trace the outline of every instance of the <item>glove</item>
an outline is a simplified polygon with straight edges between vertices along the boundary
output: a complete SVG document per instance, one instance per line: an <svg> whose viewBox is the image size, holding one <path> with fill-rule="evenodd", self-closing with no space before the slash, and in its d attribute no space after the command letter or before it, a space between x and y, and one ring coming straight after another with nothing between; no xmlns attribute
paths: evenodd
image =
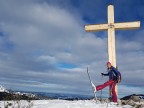
<svg viewBox="0 0 144 108"><path fill-rule="evenodd" d="M104 74L105 73L101 73L102 77Z"/></svg>

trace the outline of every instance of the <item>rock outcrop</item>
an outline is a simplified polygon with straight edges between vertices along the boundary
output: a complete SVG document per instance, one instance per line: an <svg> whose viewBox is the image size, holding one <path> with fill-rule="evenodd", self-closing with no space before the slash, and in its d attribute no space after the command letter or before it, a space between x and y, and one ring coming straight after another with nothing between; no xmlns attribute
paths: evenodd
<svg viewBox="0 0 144 108"><path fill-rule="evenodd" d="M50 99L47 97L43 97L45 96L36 95L31 93L27 93L13 92L0 92L0 100L37 100Z"/></svg>
<svg viewBox="0 0 144 108"><path fill-rule="evenodd" d="M138 95L134 94L132 95L131 95L121 98L121 104L124 105L129 105L134 107L135 108L144 108L144 95Z"/></svg>

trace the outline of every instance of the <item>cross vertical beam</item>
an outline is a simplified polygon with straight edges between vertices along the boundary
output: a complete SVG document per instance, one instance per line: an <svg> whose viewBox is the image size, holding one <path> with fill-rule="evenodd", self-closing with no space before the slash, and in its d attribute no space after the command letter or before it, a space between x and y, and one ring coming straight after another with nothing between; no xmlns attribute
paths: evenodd
<svg viewBox="0 0 144 108"><path fill-rule="evenodd" d="M109 63L110 61L115 68L116 66L116 58L115 43L115 35L114 20L114 9L113 5L109 5L108 8L108 57Z"/></svg>
<svg viewBox="0 0 144 108"><path fill-rule="evenodd" d="M112 66L116 67L116 56L115 41L115 35L114 20L114 9L113 5L109 5L108 8L108 61L111 62ZM117 86L116 84L115 90L118 95L118 91ZM110 97L112 95L111 90L109 90Z"/></svg>

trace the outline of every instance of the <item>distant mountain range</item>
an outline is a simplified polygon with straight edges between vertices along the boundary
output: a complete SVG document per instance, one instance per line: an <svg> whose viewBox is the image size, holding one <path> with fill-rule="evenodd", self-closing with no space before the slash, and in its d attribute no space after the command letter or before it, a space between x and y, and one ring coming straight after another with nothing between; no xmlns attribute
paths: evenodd
<svg viewBox="0 0 144 108"><path fill-rule="evenodd" d="M79 95L69 94L52 93L37 92L33 92L17 91L13 91L5 89L4 87L0 85L0 100L9 99L7 100L16 99L16 97L19 97L24 100L31 99L35 100L46 99L56 99L71 100L88 100L93 98L90 96Z"/></svg>
<svg viewBox="0 0 144 108"><path fill-rule="evenodd" d="M38 92L33 92L33 93L38 95L45 96L51 99L57 99L70 100L89 100L94 98L91 96L84 95L70 94L54 93L50 93Z"/></svg>
<svg viewBox="0 0 144 108"><path fill-rule="evenodd" d="M0 85L0 100L36 100L49 99L48 97L39 95L37 94L25 92L18 92L5 89L4 87Z"/></svg>

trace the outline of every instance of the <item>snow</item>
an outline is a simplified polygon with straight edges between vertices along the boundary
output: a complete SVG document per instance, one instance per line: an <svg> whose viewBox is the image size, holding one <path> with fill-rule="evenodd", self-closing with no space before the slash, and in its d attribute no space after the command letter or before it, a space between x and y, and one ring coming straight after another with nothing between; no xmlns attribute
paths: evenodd
<svg viewBox="0 0 144 108"><path fill-rule="evenodd" d="M14 92L14 94L23 95L30 97L35 97L37 95L30 93L18 92Z"/></svg>
<svg viewBox="0 0 144 108"><path fill-rule="evenodd" d="M8 90L6 90L1 84L0 86L0 92L8 92Z"/></svg>
<svg viewBox="0 0 144 108"><path fill-rule="evenodd" d="M129 105L126 105L121 108L133 108L133 107Z"/></svg>
<svg viewBox="0 0 144 108"><path fill-rule="evenodd" d="M42 106L46 106L46 108L102 108L107 106L106 102L105 104L97 104L93 101L86 100L84 101L85 100L73 101L58 100L48 100L50 101L45 101L44 103L40 101L35 103L35 106L32 108L42 108ZM116 108L115 104L114 106L109 107L111 108Z"/></svg>
<svg viewBox="0 0 144 108"><path fill-rule="evenodd" d="M132 107L128 105L122 106L118 106L112 103L97 103L93 100L85 100L71 101L61 100L55 99L57 100L37 100L29 102L28 101L24 101L24 100L19 102L20 107L21 106L20 108L26 108L26 106L30 105L28 106L32 106L28 108L132 108ZM14 104L7 108L13 108L11 107L18 108L17 106L18 106L16 101L8 101L8 102ZM0 101L0 107L3 108L4 108L4 103L6 104L7 102L6 101L4 102L5 101Z"/></svg>

